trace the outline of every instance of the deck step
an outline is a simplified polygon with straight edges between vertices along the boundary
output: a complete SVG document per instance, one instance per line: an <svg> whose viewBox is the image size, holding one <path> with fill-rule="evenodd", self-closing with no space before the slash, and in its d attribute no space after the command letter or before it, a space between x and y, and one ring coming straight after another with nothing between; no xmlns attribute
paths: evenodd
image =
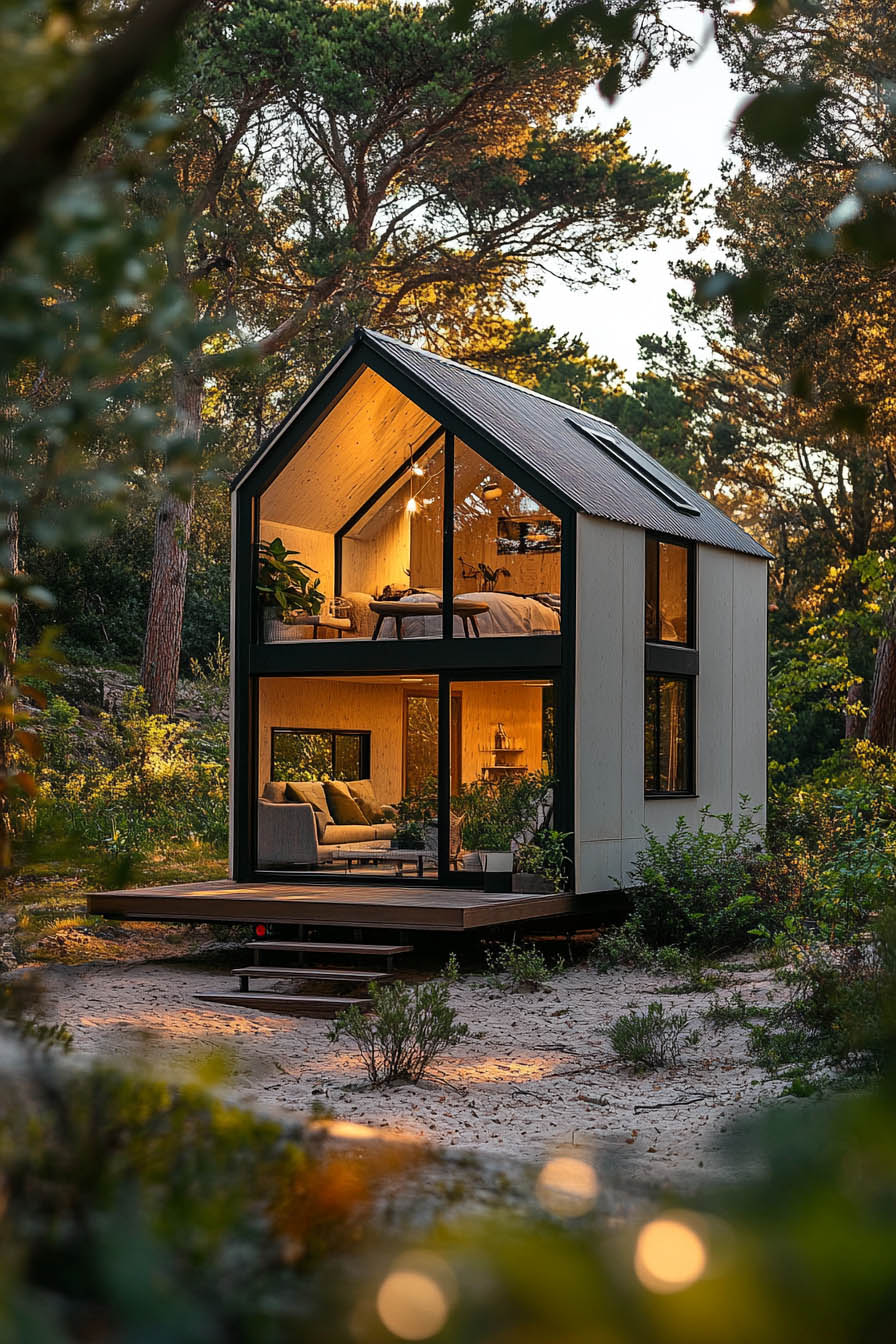
<svg viewBox="0 0 896 1344"><path fill-rule="evenodd" d="M270 939L259 939L239 945L242 949L255 951L266 948L276 951L317 952L324 952L335 955L379 956L393 956L413 952L413 945L401 945L274 940Z"/></svg>
<svg viewBox="0 0 896 1344"><path fill-rule="evenodd" d="M194 998L203 1002L224 1004L295 1016L330 1018L349 1007L357 1006L363 1010L371 1008L370 1000L363 998L334 997L278 994L262 992L232 992L196 994Z"/></svg>
<svg viewBox="0 0 896 1344"><path fill-rule="evenodd" d="M232 974L244 978L271 978L286 977L341 982L367 983L376 980L392 979L392 973L387 971L346 969L296 966L249 965L232 969Z"/></svg>

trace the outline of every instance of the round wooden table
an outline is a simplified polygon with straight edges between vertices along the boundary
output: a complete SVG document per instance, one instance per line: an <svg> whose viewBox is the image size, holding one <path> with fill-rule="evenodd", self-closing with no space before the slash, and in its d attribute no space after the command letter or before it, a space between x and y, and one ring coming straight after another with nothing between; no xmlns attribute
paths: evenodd
<svg viewBox="0 0 896 1344"><path fill-rule="evenodd" d="M372 636L373 641L377 639L384 620L390 617L395 620L397 639L402 640L402 623L405 618L441 615L443 607L442 600L423 600L417 601L370 601L369 606L371 611L377 615L378 619ZM462 620L464 637L470 638L470 628L476 638L480 635L476 618L488 611L488 605L483 602L471 601L461 598L454 601L454 614Z"/></svg>

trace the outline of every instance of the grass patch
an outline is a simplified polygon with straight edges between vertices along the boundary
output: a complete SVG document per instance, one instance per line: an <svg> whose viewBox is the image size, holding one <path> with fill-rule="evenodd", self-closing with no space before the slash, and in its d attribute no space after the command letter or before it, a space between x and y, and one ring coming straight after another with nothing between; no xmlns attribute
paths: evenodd
<svg viewBox="0 0 896 1344"><path fill-rule="evenodd" d="M660 1002L651 1002L644 1013L633 1011L623 1015L610 1027L609 1038L611 1046L619 1058L641 1069L652 1069L677 1064L680 1060L680 1043L688 1025L687 1013L668 1013Z"/></svg>

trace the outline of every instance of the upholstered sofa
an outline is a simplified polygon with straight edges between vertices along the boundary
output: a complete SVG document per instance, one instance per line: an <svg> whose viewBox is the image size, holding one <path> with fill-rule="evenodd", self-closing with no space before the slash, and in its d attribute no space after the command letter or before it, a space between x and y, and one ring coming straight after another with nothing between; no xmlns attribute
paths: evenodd
<svg viewBox="0 0 896 1344"><path fill-rule="evenodd" d="M394 808L381 805L375 800L369 779L337 784L331 781L267 782L258 803L257 847L259 868L285 867L292 868L318 867L329 862L337 846L386 848L395 834ZM349 800L356 804L354 815Z"/></svg>

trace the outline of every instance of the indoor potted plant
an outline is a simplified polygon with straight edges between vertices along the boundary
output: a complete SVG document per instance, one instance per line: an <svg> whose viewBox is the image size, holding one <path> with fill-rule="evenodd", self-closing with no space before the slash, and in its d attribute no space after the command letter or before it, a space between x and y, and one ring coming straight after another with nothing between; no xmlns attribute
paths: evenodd
<svg viewBox="0 0 896 1344"><path fill-rule="evenodd" d="M318 572L300 560L297 553L286 548L282 540L278 537L269 542L260 541L258 549L259 567L256 587L263 603L265 627L273 620L287 621L301 613L313 616L319 615L326 599L317 577L310 578Z"/></svg>
<svg viewBox="0 0 896 1344"><path fill-rule="evenodd" d="M564 833L554 830L543 830L536 833L532 840L518 849L516 856L517 871L513 874L512 887L514 891L529 894L544 894L560 892L566 890L569 861L566 844L571 833Z"/></svg>

